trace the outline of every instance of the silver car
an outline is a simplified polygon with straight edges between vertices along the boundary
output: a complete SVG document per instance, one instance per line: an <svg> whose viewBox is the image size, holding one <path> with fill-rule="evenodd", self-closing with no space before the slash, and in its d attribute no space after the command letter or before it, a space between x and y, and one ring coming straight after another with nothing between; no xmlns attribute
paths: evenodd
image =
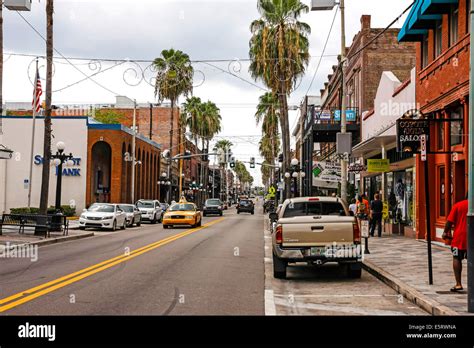
<svg viewBox="0 0 474 348"><path fill-rule="evenodd" d="M132 204L120 204L119 207L124 211L126 215L127 225L129 227L133 227L135 224L138 228L141 224L141 217L142 215L140 211L137 207Z"/></svg>

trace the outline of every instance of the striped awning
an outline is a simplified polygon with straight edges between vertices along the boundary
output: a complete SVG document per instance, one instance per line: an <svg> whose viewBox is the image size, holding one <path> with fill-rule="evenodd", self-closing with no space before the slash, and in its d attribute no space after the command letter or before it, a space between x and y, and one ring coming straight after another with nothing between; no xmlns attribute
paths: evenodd
<svg viewBox="0 0 474 348"><path fill-rule="evenodd" d="M460 0L417 0L413 6L399 34L398 39L401 42L418 42L423 40L424 36L428 34L428 30L434 28L436 22L442 20L442 15L448 12L451 6L458 3Z"/></svg>

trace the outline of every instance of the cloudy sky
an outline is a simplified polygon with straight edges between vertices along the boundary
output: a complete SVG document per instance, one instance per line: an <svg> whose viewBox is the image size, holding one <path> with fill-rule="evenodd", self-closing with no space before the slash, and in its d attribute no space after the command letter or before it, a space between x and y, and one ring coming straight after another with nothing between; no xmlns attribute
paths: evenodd
<svg viewBox="0 0 474 348"><path fill-rule="evenodd" d="M83 60L55 59L55 74L53 84L53 103L114 103L116 95L124 95L141 102L154 101L153 89L148 83L152 75L147 66L163 49L174 48L188 53L193 61L196 72L194 94L205 100L212 100L221 108L223 121L223 130L220 136L228 138L235 144L234 152L239 160L247 161L252 157L260 158L258 154L258 138L261 128L256 126L254 118L255 108L258 98L266 89L261 83L253 81L248 73L248 44L250 37L249 24L258 17L256 0L221 0L217 1L183 0L55 0L55 47L58 51L55 55L70 58L83 58ZM4 44L5 56L4 99L8 102L30 101L32 93L31 81L34 75L34 55L44 56L45 52L45 42L28 24L45 37L45 0L33 0L32 12L22 12L23 19L17 12L4 11ZM338 18L312 87L310 88L334 14L334 11L310 12L300 19L313 27L310 39L310 53L312 57L306 75L290 98L290 105L298 105L305 94L318 95L340 50L340 22ZM372 27L385 27L410 4L411 0L384 1L376 0L347 0L346 4L347 12L347 46L351 43L354 36L360 29L360 17L364 14L372 14ZM296 122L297 112L291 112L289 125L294 126ZM89 80L80 83L84 76L95 74L94 82ZM251 172L260 184L260 168ZM40 59L41 75L45 75L44 60ZM403 25L403 19L396 26Z"/></svg>

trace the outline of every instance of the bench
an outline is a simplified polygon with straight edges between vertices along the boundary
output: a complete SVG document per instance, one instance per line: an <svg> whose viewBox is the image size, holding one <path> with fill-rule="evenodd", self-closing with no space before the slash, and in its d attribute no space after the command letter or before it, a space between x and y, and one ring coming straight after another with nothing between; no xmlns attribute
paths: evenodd
<svg viewBox="0 0 474 348"><path fill-rule="evenodd" d="M34 228L36 232L43 232L46 238L50 237L51 232L63 232L63 236L68 235L69 223L66 216L62 215L47 215L25 214L3 214L0 223L0 235L2 235L3 227L6 226L17 228L20 234L25 233L25 227Z"/></svg>

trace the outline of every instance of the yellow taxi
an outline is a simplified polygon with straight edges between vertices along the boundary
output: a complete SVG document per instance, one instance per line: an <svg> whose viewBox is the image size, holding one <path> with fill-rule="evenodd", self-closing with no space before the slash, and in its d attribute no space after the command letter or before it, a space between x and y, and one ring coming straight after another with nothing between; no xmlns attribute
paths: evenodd
<svg viewBox="0 0 474 348"><path fill-rule="evenodd" d="M166 229L175 226L186 226L197 227L201 226L202 222L201 212L199 211L197 207L194 203L188 202L184 199L182 199L178 202L170 206L164 215L162 223L164 229Z"/></svg>

